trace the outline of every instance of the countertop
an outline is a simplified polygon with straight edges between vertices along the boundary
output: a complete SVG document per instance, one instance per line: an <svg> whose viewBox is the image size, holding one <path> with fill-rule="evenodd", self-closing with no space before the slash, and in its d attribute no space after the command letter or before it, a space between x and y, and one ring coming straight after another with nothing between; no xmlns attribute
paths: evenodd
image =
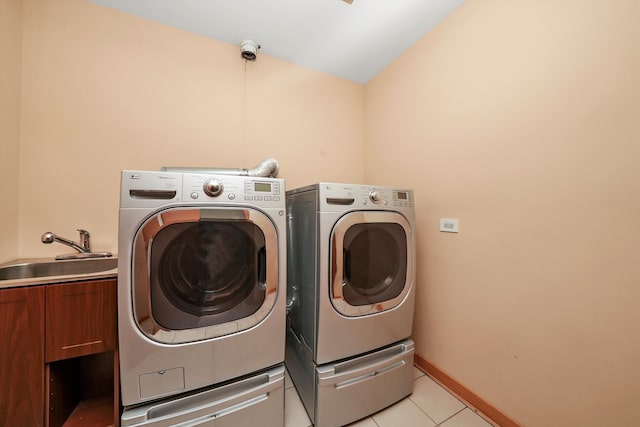
<svg viewBox="0 0 640 427"><path fill-rule="evenodd" d="M95 273L75 274L71 274L56 276L46 276L22 279L0 280L0 289L31 286L49 284L53 284L88 280L117 278L118 271L117 267L109 270L100 271ZM24 258L14 260L0 264L0 268L20 264L28 263L55 262L54 258ZM111 259L118 259L115 255Z"/></svg>

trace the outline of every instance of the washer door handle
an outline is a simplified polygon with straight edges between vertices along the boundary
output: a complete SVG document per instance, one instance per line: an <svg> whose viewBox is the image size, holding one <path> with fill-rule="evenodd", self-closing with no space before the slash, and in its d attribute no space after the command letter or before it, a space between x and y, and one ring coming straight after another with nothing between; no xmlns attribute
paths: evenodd
<svg viewBox="0 0 640 427"><path fill-rule="evenodd" d="M349 250L345 248L343 248L343 286L350 282L351 276L351 254Z"/></svg>
<svg viewBox="0 0 640 427"><path fill-rule="evenodd" d="M258 283L266 286L266 248L264 245L258 252L257 263Z"/></svg>

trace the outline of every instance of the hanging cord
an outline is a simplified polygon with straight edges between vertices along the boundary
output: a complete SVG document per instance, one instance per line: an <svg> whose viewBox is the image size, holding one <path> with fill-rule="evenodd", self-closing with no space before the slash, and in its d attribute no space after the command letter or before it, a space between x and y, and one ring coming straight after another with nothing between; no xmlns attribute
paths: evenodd
<svg viewBox="0 0 640 427"><path fill-rule="evenodd" d="M244 154L245 160L248 156L248 152L247 129L248 125L247 120L247 68L248 60L245 59L244 62L243 87L243 124L242 122L243 130L243 142Z"/></svg>

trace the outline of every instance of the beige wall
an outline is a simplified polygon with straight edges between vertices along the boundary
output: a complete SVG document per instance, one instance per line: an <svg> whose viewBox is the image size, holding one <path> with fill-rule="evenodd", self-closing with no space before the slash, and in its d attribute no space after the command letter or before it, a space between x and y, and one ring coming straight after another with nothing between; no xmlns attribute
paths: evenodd
<svg viewBox="0 0 640 427"><path fill-rule="evenodd" d="M2 236L0 247L0 262L7 261L17 256L19 214L17 201L18 197L18 171L20 128L20 90L21 66L22 0L0 0L0 148L0 194L2 199L0 211L0 236Z"/></svg>
<svg viewBox="0 0 640 427"><path fill-rule="evenodd" d="M67 250L59 245L45 246L40 243L40 235L48 230L76 239L79 226L90 230L95 250L117 250L117 224L120 170L125 169L157 170L162 166L253 167L266 157L275 157L280 163L280 174L289 189L319 180L362 181L364 171L363 149L364 87L263 55L256 62L245 64L238 47L205 38L80 0L24 0L23 118L20 165L20 256L51 256Z"/></svg>
<svg viewBox="0 0 640 427"><path fill-rule="evenodd" d="M637 398L640 394L640 309L640 166L640 1L468 1L366 86L366 181L414 186L418 221L418 297L414 331L418 353L524 426L640 426ZM460 234L439 233L439 218L459 218Z"/></svg>

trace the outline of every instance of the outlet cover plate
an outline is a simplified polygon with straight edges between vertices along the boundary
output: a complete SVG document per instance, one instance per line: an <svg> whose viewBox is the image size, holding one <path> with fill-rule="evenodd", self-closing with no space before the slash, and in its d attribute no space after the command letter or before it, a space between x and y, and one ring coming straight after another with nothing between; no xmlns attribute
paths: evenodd
<svg viewBox="0 0 640 427"><path fill-rule="evenodd" d="M458 233L459 231L459 223L458 219L440 219L440 231L443 232Z"/></svg>

